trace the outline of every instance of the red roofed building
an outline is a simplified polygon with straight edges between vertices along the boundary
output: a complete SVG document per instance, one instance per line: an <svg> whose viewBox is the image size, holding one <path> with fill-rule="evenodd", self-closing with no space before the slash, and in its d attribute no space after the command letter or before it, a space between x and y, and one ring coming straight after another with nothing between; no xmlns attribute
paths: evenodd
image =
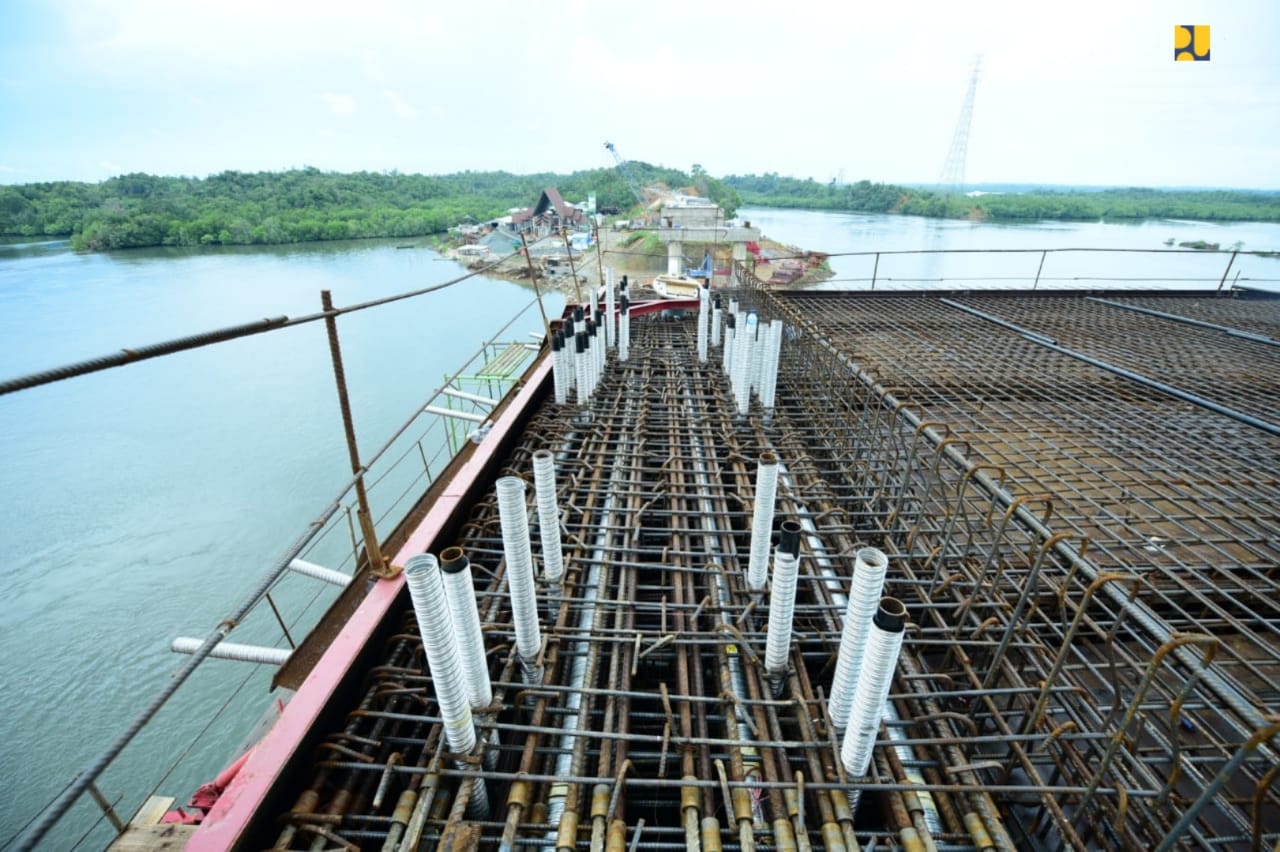
<svg viewBox="0 0 1280 852"><path fill-rule="evenodd" d="M576 228L583 223L584 213L564 201L557 189L548 188L543 190L536 204L513 215L512 226L519 233L528 233L543 235L556 231L563 227Z"/></svg>

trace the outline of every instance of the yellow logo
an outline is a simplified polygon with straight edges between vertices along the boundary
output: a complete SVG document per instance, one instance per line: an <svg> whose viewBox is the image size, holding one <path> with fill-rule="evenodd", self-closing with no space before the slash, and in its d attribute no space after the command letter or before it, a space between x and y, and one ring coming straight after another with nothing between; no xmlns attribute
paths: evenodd
<svg viewBox="0 0 1280 852"><path fill-rule="evenodd" d="M1210 57L1210 25L1176 25L1174 31L1174 59L1178 61L1208 61Z"/></svg>

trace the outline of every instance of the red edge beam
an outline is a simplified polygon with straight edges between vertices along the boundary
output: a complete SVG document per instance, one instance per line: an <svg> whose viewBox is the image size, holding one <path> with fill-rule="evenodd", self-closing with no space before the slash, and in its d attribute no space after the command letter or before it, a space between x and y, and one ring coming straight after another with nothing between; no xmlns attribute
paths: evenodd
<svg viewBox="0 0 1280 852"><path fill-rule="evenodd" d="M305 738L364 647L371 633L380 625L405 584L402 573L391 580L378 581L342 629L236 777L214 805L186 845L187 852L211 852L233 848L257 814L277 778ZM397 565L431 546L465 496L471 483L481 474L551 372L551 359L544 354L510 405L496 419L488 438L451 478L422 521L392 561Z"/></svg>

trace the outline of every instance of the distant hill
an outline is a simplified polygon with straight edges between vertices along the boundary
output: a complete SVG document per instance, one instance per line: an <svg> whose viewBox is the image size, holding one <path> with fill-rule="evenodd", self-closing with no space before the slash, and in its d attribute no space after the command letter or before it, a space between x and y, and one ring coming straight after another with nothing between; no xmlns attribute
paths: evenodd
<svg viewBox="0 0 1280 852"><path fill-rule="evenodd" d="M991 193L972 197L944 192L934 185L898 185L861 181L846 184L800 179L769 173L762 175L729 175L723 181L738 191L744 204L781 207L879 213L898 213L936 217L1007 221L1062 220L1137 220L1159 218L1182 218L1217 221L1280 221L1280 192L1234 190L1159 190L1147 188L1063 187L1053 185L975 184L966 186L966 190Z"/></svg>

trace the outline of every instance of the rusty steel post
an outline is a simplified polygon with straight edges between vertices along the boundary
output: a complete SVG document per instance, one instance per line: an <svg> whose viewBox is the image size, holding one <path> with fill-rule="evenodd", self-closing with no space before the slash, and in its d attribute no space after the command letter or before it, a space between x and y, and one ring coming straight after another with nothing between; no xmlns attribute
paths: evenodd
<svg viewBox="0 0 1280 852"><path fill-rule="evenodd" d="M356 478L354 484L358 502L357 517L363 536L366 556L372 573L383 580L393 577L399 572L382 555L370 509L364 482L365 470L360 461L347 389L344 369L331 294L330 290L321 290L321 299L324 312L326 329L351 468Z"/></svg>

